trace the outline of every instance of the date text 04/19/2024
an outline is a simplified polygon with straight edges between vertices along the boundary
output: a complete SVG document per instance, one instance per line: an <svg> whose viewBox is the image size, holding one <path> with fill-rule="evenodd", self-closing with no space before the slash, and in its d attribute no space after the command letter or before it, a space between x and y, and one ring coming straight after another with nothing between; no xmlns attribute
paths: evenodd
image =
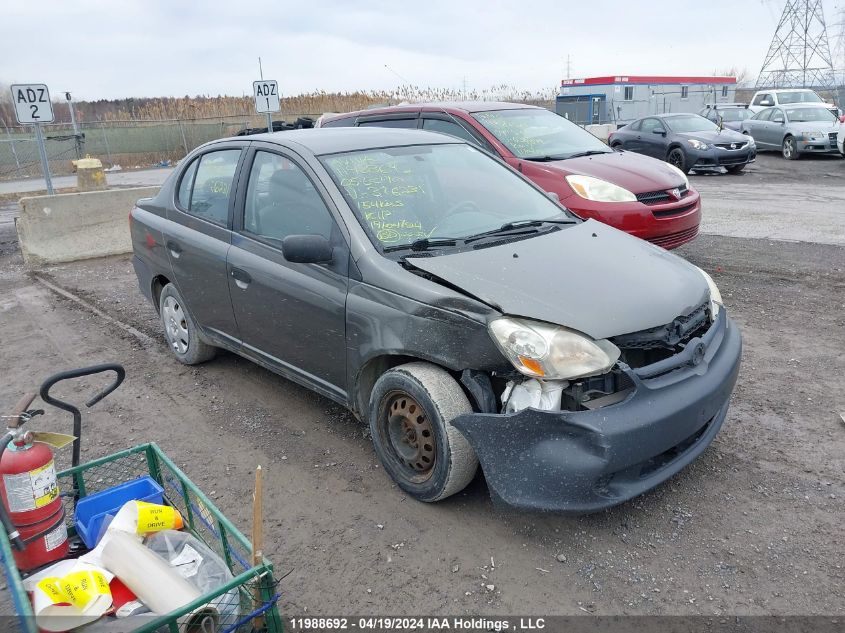
<svg viewBox="0 0 845 633"><path fill-rule="evenodd" d="M290 618L289 625L291 630L308 631L345 630L354 629L372 631L438 631L442 630L473 631L520 631L541 630L545 628L545 618L519 617L511 620L479 617L420 617L404 616L394 617L382 616L360 617L297 617Z"/></svg>

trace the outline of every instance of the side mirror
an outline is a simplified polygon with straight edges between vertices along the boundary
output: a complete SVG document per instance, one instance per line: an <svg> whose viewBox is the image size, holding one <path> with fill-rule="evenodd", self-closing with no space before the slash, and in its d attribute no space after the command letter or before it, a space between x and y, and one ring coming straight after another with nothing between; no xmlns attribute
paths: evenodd
<svg viewBox="0 0 845 633"><path fill-rule="evenodd" d="M774 102L770 100L764 100L760 102L760 104L761 106L770 107L774 105Z"/></svg>
<svg viewBox="0 0 845 633"><path fill-rule="evenodd" d="M664 136L666 135L666 131L663 129L654 129L653 132L654 134L658 134L662 136Z"/></svg>
<svg viewBox="0 0 845 633"><path fill-rule="evenodd" d="M282 241L282 252L286 260L293 263L328 263L332 261L333 254L331 244L328 239L321 235L292 235L285 237Z"/></svg>
<svg viewBox="0 0 845 633"><path fill-rule="evenodd" d="M546 191L546 196L553 201L557 203L561 202L560 201L559 195L555 192L550 191Z"/></svg>

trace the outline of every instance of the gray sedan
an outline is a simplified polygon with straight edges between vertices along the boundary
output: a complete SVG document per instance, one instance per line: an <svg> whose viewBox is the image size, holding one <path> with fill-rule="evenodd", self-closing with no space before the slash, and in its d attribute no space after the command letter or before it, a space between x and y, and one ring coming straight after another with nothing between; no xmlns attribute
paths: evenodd
<svg viewBox="0 0 845 633"><path fill-rule="evenodd" d="M753 137L759 150L780 150L785 158L792 160L799 158L802 153L826 153L839 154L837 143L839 124L837 117L826 108L818 105L775 106L764 110L742 123L742 132Z"/></svg>

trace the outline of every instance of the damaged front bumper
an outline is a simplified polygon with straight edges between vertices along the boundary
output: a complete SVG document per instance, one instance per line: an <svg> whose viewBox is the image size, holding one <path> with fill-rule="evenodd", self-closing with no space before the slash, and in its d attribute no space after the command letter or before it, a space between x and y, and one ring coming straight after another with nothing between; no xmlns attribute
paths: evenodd
<svg viewBox="0 0 845 633"><path fill-rule="evenodd" d="M473 413L457 417L451 423L467 437L479 457L493 500L519 509L580 514L597 511L624 502L660 484L698 457L714 439L723 423L740 367L741 334L723 310L704 336L689 341L685 350L671 359L636 369L622 366L635 388L623 402L590 411L545 411L529 408L510 414Z"/></svg>

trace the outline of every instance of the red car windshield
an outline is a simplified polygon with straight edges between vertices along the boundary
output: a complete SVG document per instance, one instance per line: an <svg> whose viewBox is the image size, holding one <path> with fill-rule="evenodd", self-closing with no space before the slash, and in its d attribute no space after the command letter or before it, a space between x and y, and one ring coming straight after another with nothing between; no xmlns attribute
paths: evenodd
<svg viewBox="0 0 845 633"><path fill-rule="evenodd" d="M595 153L606 153L612 151L600 140L582 128L562 117L547 110L538 108L528 108L475 112L472 116L508 148L516 157L526 159L564 159L579 155Z"/></svg>

